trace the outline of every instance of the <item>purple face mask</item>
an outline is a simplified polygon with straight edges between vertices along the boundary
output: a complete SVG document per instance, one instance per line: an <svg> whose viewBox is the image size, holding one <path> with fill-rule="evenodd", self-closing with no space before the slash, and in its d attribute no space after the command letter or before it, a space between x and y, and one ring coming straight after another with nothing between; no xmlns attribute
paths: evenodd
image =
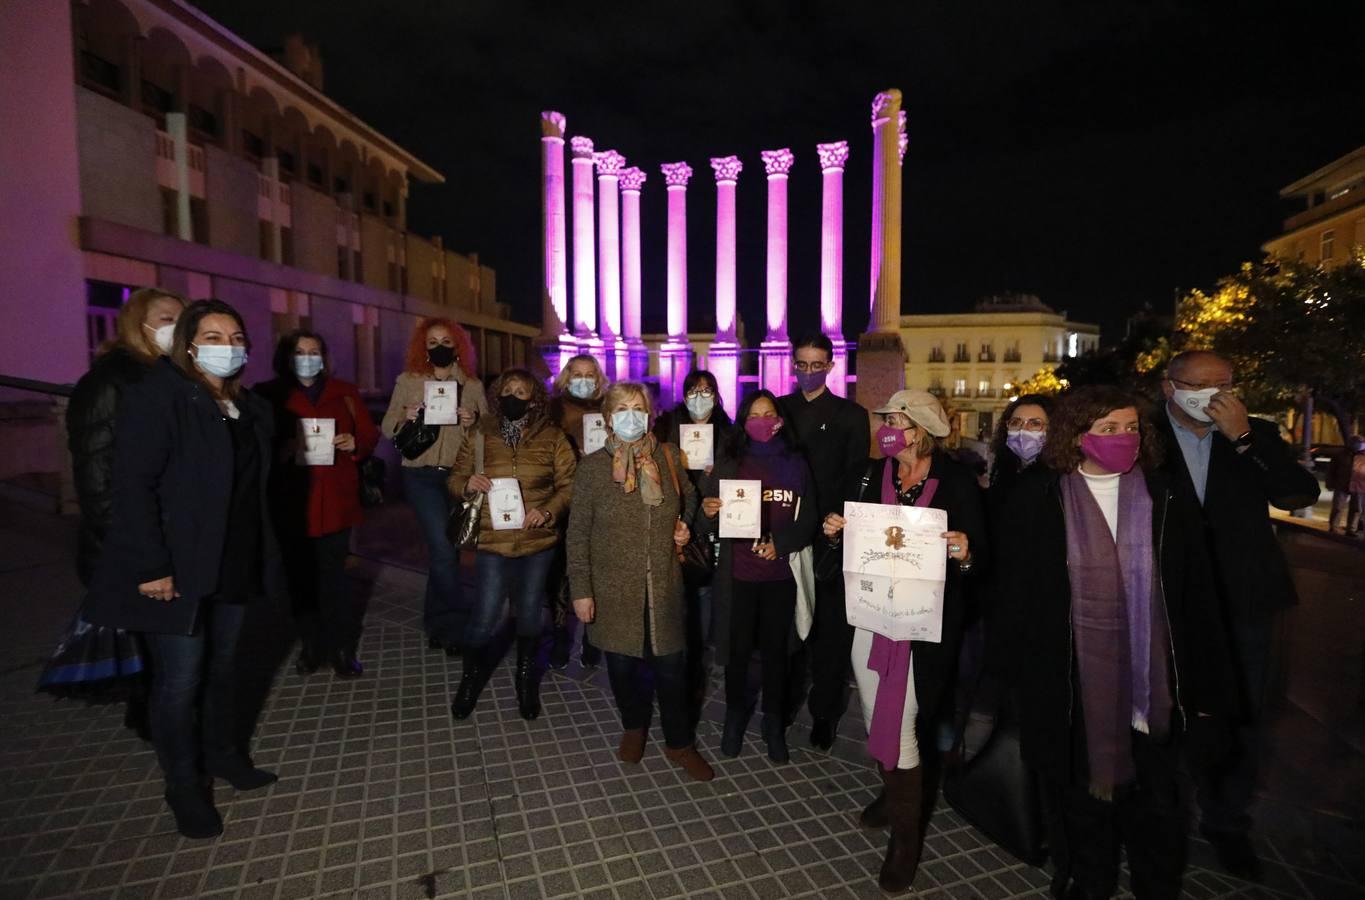
<svg viewBox="0 0 1365 900"><path fill-rule="evenodd" d="M746 420L744 426L746 432L751 439L763 443L771 441L782 427L784 421L779 417L751 417Z"/></svg>
<svg viewBox="0 0 1365 900"><path fill-rule="evenodd" d="M805 393L813 393L821 389L825 384L829 374L829 369L818 371L802 372L798 370L794 372L796 382L800 390Z"/></svg>
<svg viewBox="0 0 1365 900"><path fill-rule="evenodd" d="M1046 438L1046 432L1021 431L1007 431L1006 446L1025 464L1031 463L1040 453Z"/></svg>
<svg viewBox="0 0 1365 900"><path fill-rule="evenodd" d="M876 435L878 444L884 456L888 458L893 458L908 446L904 430L888 425L882 425L878 430Z"/></svg>
<svg viewBox="0 0 1365 900"><path fill-rule="evenodd" d="M1137 461L1141 438L1139 433L1128 433L1108 435L1098 435L1087 433L1081 436L1081 452L1096 464L1111 473L1125 473L1132 469Z"/></svg>

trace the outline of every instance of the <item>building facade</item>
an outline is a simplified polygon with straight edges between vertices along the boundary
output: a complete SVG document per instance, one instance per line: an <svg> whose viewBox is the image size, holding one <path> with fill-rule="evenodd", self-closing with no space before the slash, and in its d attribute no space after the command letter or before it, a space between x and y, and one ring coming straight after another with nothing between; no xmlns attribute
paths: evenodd
<svg viewBox="0 0 1365 900"><path fill-rule="evenodd" d="M1304 208L1284 220L1282 233L1265 244L1263 248L1267 253L1286 259L1295 259L1331 267L1348 258L1355 247L1365 247L1365 147L1361 147L1280 190L1280 198L1302 204Z"/></svg>
<svg viewBox="0 0 1365 900"><path fill-rule="evenodd" d="M420 316L448 315L469 329L485 372L528 363L537 328L513 322L497 299L495 272L474 254L459 254L406 228L410 184L440 185L441 174L325 96L317 50L292 38L277 58L260 52L182 0L15 0L0 11L1 120L8 122L0 164L0 186L10 208L0 231L9 260L0 264L1 372L65 384L83 373L95 348L110 335L117 310L132 288L155 285L195 298L215 296L241 310L256 348L246 375L248 383L268 377L272 339L292 327L309 326L328 338L337 373L373 393L386 393L400 369L411 326ZM33 329L8 327L33 319ZM43 316L29 315L41 303Z"/></svg>
<svg viewBox="0 0 1365 900"><path fill-rule="evenodd" d="M959 434L970 437L989 433L1017 385L1043 369L1052 369L1063 360L1099 348L1099 326L1071 321L1030 295L1007 295L979 301L973 312L906 315L900 317L900 335L906 353L905 382L908 387L928 390L943 398L957 419Z"/></svg>

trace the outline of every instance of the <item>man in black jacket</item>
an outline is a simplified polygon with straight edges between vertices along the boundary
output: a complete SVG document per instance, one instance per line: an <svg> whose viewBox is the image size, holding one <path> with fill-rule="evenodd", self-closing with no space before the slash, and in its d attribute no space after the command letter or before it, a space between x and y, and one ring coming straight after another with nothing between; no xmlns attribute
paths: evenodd
<svg viewBox="0 0 1365 900"><path fill-rule="evenodd" d="M1242 712L1234 754L1220 765L1197 773L1202 834L1212 842L1225 869L1240 877L1258 878L1261 868L1248 836L1251 821L1248 812L1256 782L1256 725L1263 707L1275 615L1298 601L1289 569L1270 523L1267 505L1288 511L1314 504L1320 491L1314 476L1299 465L1273 423L1249 417L1244 403L1235 395L1233 366L1212 352L1192 351L1176 355L1169 364L1163 388L1167 401L1156 422L1166 443L1166 467L1174 487L1192 497L1202 507L1205 537L1212 560L1218 597L1231 638Z"/></svg>
<svg viewBox="0 0 1365 900"><path fill-rule="evenodd" d="M869 456L870 432L868 414L862 407L829 391L825 383L833 363L833 344L823 333L801 338L794 344L794 367L798 390L779 399L780 411L804 453L814 479L817 522L831 512L842 512L843 502L859 480ZM835 570L834 577L817 582L813 628L806 645L812 680L808 704L814 721L810 738L813 747L830 750L844 706L849 674L853 630L846 618L842 572Z"/></svg>

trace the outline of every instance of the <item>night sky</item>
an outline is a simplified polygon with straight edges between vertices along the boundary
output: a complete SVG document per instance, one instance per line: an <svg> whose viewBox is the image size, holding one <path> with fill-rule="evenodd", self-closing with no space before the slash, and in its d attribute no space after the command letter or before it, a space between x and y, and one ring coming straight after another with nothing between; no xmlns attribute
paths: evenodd
<svg viewBox="0 0 1365 900"><path fill-rule="evenodd" d="M1208 2L689 3L531 4L507 0L197 0L197 5L258 47L270 49L293 31L322 46L327 94L445 174L445 186L416 185L410 200L409 227L465 252L476 251L498 271L498 295L525 322L540 319L540 109L565 113L571 135L584 134L649 172L642 198L645 330L663 330L665 197L659 163L686 159L695 171L688 193L690 326L695 332L713 329L715 188L708 157L738 153L746 166L739 182L739 303L753 343L764 331L765 188L759 150L790 146L796 154L789 191L791 329L800 333L818 322L820 177L814 144L847 138L852 151L845 177L845 330L853 336L867 324L871 98L880 88L899 87L905 95L910 146L905 163L903 308L906 313L967 310L978 297L1008 290L1029 292L1116 337L1126 316L1146 303L1169 310L1176 289L1207 285L1259 251L1290 209L1277 198L1277 189L1365 143L1362 3L1263 4Z"/></svg>

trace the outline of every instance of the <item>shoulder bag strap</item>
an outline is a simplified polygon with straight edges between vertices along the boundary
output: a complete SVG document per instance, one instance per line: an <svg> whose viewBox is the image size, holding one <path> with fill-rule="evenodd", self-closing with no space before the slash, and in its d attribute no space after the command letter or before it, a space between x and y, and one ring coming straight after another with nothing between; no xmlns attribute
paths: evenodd
<svg viewBox="0 0 1365 900"><path fill-rule="evenodd" d="M484 452L485 448L484 437L484 433L480 427L475 431L476 437L476 441L474 450L476 474L484 474Z"/></svg>
<svg viewBox="0 0 1365 900"><path fill-rule="evenodd" d="M668 451L666 445L661 445L660 449L665 457L671 480L675 493L679 499L680 505L683 496L680 487L680 483L672 456Z"/></svg>

